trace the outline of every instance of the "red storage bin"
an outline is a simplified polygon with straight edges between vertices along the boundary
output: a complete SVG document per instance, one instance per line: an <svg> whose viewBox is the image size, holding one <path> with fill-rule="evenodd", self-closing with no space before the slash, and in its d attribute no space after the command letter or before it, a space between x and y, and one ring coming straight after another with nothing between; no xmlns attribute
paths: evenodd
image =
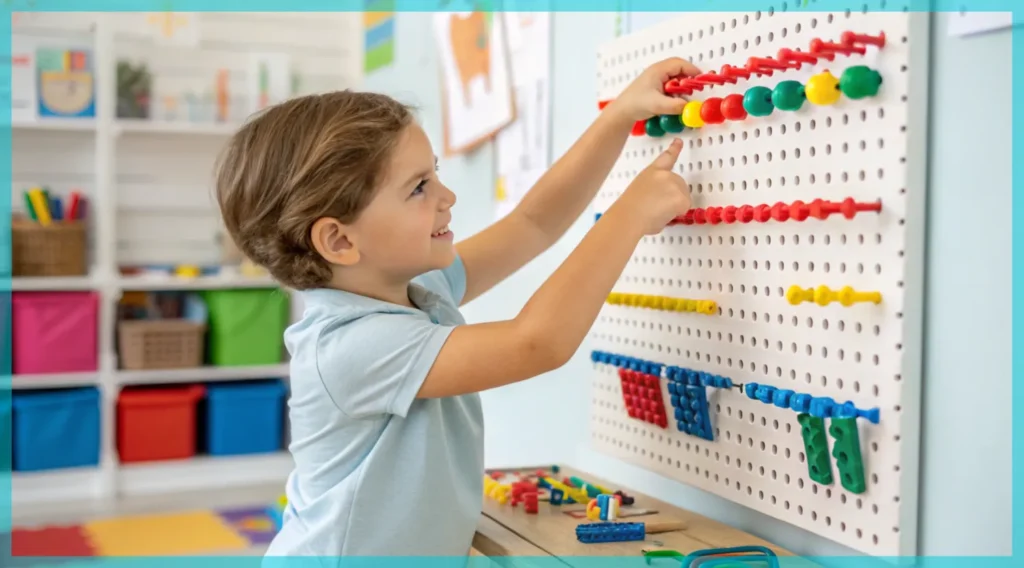
<svg viewBox="0 0 1024 568"><path fill-rule="evenodd" d="M121 463L179 459L195 456L197 440L197 402L206 394L202 385L168 387L130 387L123 390L119 397L117 407L117 447Z"/></svg>
<svg viewBox="0 0 1024 568"><path fill-rule="evenodd" d="M97 329L99 300L96 292L17 292L12 295L12 365L14 374L34 374L96 371L98 367Z"/></svg>

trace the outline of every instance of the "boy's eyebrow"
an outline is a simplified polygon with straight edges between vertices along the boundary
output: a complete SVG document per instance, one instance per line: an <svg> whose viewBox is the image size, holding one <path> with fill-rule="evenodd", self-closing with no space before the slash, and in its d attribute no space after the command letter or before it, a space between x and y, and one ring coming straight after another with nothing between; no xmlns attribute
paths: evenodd
<svg viewBox="0 0 1024 568"><path fill-rule="evenodd" d="M417 180L429 176L431 172L436 170L438 162L438 159L435 155L434 160L434 170L422 170L418 171L407 179L401 187L403 188L407 187Z"/></svg>

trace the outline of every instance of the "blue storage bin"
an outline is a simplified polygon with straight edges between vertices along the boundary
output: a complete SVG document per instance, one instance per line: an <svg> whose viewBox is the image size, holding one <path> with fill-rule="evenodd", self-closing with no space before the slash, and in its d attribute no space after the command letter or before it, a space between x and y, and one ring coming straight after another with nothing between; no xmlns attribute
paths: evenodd
<svg viewBox="0 0 1024 568"><path fill-rule="evenodd" d="M237 383L208 384L205 413L206 422L205 426L206 448L210 455L235 455L276 452L283 448L284 399L287 389L281 380Z"/></svg>
<svg viewBox="0 0 1024 568"><path fill-rule="evenodd" d="M7 473L12 471L12 410L10 391L0 393L0 473Z"/></svg>
<svg viewBox="0 0 1024 568"><path fill-rule="evenodd" d="M100 444L100 392L94 387L46 391L14 392L13 397L13 471L32 471L74 467L95 466L99 464Z"/></svg>

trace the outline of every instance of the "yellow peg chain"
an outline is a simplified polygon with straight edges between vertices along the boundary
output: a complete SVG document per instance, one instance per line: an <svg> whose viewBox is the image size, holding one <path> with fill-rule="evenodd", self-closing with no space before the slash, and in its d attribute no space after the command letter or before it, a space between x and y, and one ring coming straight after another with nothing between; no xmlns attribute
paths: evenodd
<svg viewBox="0 0 1024 568"><path fill-rule="evenodd" d="M711 300L701 300L648 295L612 292L605 301L611 305L619 305L669 311L699 313L709 315L714 315L718 313L717 303Z"/></svg>
<svg viewBox="0 0 1024 568"><path fill-rule="evenodd" d="M787 301L792 305L797 305L807 302L815 303L821 306L826 306L834 302L849 307L857 303L870 303L879 304L882 300L881 293L876 291L866 292L857 292L851 286L846 286L837 290L833 290L824 285L813 288L801 288L798 284L790 287L786 294Z"/></svg>

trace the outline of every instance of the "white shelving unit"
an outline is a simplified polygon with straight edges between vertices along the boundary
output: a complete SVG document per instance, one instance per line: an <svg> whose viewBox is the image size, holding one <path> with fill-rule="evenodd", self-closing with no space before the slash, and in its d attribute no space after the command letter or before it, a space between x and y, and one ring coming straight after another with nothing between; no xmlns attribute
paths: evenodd
<svg viewBox="0 0 1024 568"><path fill-rule="evenodd" d="M145 371L119 370L114 343L117 303L124 291L199 290L277 288L273 279L228 274L190 278L167 276L121 276L119 265L218 264L217 239L221 229L212 191L212 167L218 151L248 113L245 96L252 53L286 54L301 83L297 94L358 87L362 77L359 13L194 13L199 29L197 43L176 46L153 34L144 13L38 13L21 16L13 25L13 38L35 45L90 49L96 84L96 118L12 120L12 210L23 211L21 190L32 185L47 185L59 196L75 188L88 198L90 274L81 277L12 279L12 291L95 291L101 296L98 329L99 368L93 372L14 376L11 386L15 391L96 385L101 393L101 463L98 467L12 474L12 500L16 507L47 501L86 499L107 500L129 495L254 484L283 482L292 465L287 453L230 457L197 456L186 460L120 465L116 450L116 400L123 386L201 383L287 377L288 364L246 367L214 367ZM228 70L232 123L174 121L154 110L152 120L115 118L117 60L145 61L153 75L153 108L159 107L159 98L189 90L213 89L216 71Z"/></svg>

